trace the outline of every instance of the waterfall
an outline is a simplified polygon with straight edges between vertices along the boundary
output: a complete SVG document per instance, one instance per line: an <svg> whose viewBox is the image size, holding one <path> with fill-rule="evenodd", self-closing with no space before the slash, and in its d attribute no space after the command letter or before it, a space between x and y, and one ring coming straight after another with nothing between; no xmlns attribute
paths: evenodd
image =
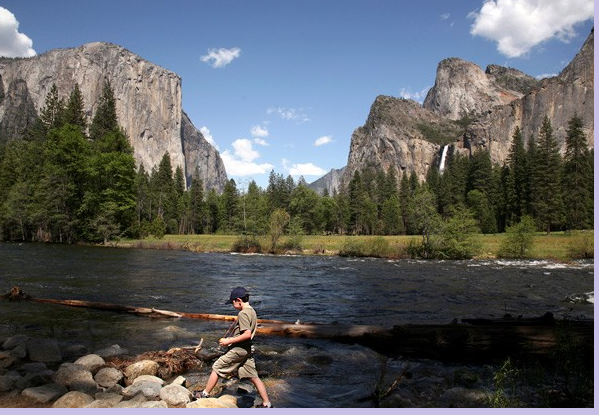
<svg viewBox="0 0 599 415"><path fill-rule="evenodd" d="M439 166L439 172L442 174L445 168L445 163L446 159L447 151L449 147L448 145L444 145L442 151L441 158Z"/></svg>

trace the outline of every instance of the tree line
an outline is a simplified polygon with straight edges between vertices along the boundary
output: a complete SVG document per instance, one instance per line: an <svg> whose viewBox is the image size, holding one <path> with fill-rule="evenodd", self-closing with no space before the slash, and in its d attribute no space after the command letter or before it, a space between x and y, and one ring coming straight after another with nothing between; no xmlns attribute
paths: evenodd
<svg viewBox="0 0 599 415"><path fill-rule="evenodd" d="M114 94L109 82L105 80L97 112L87 126L80 89L76 85L66 101L60 97L55 86L50 90L40 116L19 141L0 138L0 235L3 240L25 240L63 242L92 241L104 242L121 237L143 238L150 235L161 237L165 234L241 234L250 238L269 235L273 246L281 233L298 237L305 234L422 235L422 242L412 248L425 257L439 244L438 235L443 235L444 249L464 249L466 234L503 232L524 220L533 222L537 229L545 232L593 228L593 153L587 146L581 117L575 116L568 123L565 155L561 155L550 121L546 118L537 136L531 136L526 144L518 127L514 132L507 162L502 165L493 165L488 151L477 151L468 156L457 153L450 156L443 173L433 166L422 183L413 173L397 177L374 166L368 166L353 175L346 187L332 194L319 195L301 178L297 181L271 170L266 190L251 181L245 189L239 189L235 180L229 180L221 193L205 188L197 170L187 188L181 165L173 168L169 154L165 153L160 163L148 171L141 165L138 169L126 133L118 124Z"/></svg>

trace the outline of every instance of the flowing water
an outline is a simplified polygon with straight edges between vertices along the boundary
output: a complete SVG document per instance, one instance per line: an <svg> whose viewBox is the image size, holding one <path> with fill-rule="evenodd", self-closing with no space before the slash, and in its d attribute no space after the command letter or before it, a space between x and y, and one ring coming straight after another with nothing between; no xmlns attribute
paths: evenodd
<svg viewBox="0 0 599 415"><path fill-rule="evenodd" d="M594 288L594 270L592 261L563 265L545 261L435 261L364 259L332 257L306 257L217 254L36 244L0 244L0 295L17 285L33 297L84 300L196 313L237 314L232 306L223 304L233 287L244 286L252 293L250 301L261 318L290 321L363 324L389 326L413 323L447 323L456 318L494 318L507 314L535 317L551 311L557 318L593 318L594 305L563 301L567 296L592 292ZM19 333L53 337L64 343L84 344L90 351L117 344L134 353L194 344L203 336L206 345L214 345L228 327L227 322L184 319L155 319L106 311L27 302L15 303L0 300L0 339ZM276 384L279 406L309 407L354 406L356 392L372 388L381 369L375 353L360 346L342 345L322 340L290 339L264 336L256 340L260 351L257 365L264 364L272 375L285 380Z"/></svg>

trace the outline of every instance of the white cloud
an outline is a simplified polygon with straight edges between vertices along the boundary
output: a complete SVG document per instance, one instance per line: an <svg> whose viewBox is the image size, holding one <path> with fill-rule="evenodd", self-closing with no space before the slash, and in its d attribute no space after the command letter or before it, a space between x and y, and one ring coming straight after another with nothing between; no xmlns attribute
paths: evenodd
<svg viewBox="0 0 599 415"><path fill-rule="evenodd" d="M451 17L450 13L445 13L440 16L440 17L442 21L447 20Z"/></svg>
<svg viewBox="0 0 599 415"><path fill-rule="evenodd" d="M268 142L265 140L261 138L254 138L254 142L259 145L264 146L269 146Z"/></svg>
<svg viewBox="0 0 599 415"><path fill-rule="evenodd" d="M24 34L18 32L19 23L13 13L2 7L0 7L0 56L9 57L27 57L36 56L36 51L32 48L33 42L29 37Z"/></svg>
<svg viewBox="0 0 599 415"><path fill-rule="evenodd" d="M250 131L253 138L263 138L268 137L269 133L268 129L264 127L260 126L253 126Z"/></svg>
<svg viewBox="0 0 599 415"><path fill-rule="evenodd" d="M221 155L224 164L228 174L234 176L247 176L261 174L265 174L272 170L273 165L268 163L256 163L255 160L260 157L259 152L253 149L251 140L241 138L235 141L232 144L234 151L232 154L229 150L224 151Z"/></svg>
<svg viewBox="0 0 599 415"><path fill-rule="evenodd" d="M324 145L328 144L332 142L333 142L332 136L321 136L323 137L319 137L314 143L314 146L318 147Z"/></svg>
<svg viewBox="0 0 599 415"><path fill-rule="evenodd" d="M209 129L205 126L204 126L200 128L200 131L206 140L214 147L218 150L219 150L219 148L217 144L216 144L212 135L211 134Z"/></svg>
<svg viewBox="0 0 599 415"><path fill-rule="evenodd" d="M209 49L207 54L201 57L201 61L208 63L214 68L220 68L225 66L231 63L235 59L239 57L241 53L241 48L236 47L229 49L222 48L216 49Z"/></svg>
<svg viewBox="0 0 599 415"><path fill-rule="evenodd" d="M292 164L289 170L289 174L293 176L321 176L326 175L327 171L317 166L312 163L308 163L300 164L302 163Z"/></svg>
<svg viewBox="0 0 599 415"><path fill-rule="evenodd" d="M481 36L497 42L497 48L500 53L510 58L522 56L528 52L534 47L549 39L556 38L566 43L576 36L574 25L594 18L594 0L486 0L479 12L471 12L469 16L475 20L470 31L472 35Z"/></svg>
<svg viewBox="0 0 599 415"><path fill-rule="evenodd" d="M542 80L542 79L554 77L558 75L557 73L545 73L543 74L537 75L535 78L538 80Z"/></svg>
<svg viewBox="0 0 599 415"><path fill-rule="evenodd" d="M295 121L301 123L310 121L310 120L306 113L301 109L290 108L280 107L272 107L267 109L267 114L275 114L279 115L282 119L286 120Z"/></svg>
<svg viewBox="0 0 599 415"><path fill-rule="evenodd" d="M427 86L420 91L415 92L411 92L411 91L405 88L401 88L399 96L402 98L407 99L413 100L417 102L422 103L426 97L427 94L430 88L431 87Z"/></svg>

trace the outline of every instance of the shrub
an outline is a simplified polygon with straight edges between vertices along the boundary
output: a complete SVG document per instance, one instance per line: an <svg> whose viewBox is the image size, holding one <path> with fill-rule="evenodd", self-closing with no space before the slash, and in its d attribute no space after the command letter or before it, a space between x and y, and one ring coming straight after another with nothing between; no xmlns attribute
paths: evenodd
<svg viewBox="0 0 599 415"><path fill-rule="evenodd" d="M519 223L511 226L506 229L506 236L500 247L498 254L499 257L508 258L523 258L527 257L534 244L534 235L536 228L535 223L533 218L529 216L524 216Z"/></svg>
<svg viewBox="0 0 599 415"><path fill-rule="evenodd" d="M345 240L340 250L339 255L349 257L349 256L360 257L372 257L385 258L389 256L390 252L390 246L388 241L380 235L379 237L369 238L360 240L350 237Z"/></svg>
<svg viewBox="0 0 599 415"><path fill-rule="evenodd" d="M238 238L233 244L231 248L232 252L245 253L262 253L262 247L258 239L254 236L245 235Z"/></svg>
<svg viewBox="0 0 599 415"><path fill-rule="evenodd" d="M594 258L594 236L592 232L581 232L583 231L573 233L571 243L568 251L571 258L583 259L590 258Z"/></svg>

